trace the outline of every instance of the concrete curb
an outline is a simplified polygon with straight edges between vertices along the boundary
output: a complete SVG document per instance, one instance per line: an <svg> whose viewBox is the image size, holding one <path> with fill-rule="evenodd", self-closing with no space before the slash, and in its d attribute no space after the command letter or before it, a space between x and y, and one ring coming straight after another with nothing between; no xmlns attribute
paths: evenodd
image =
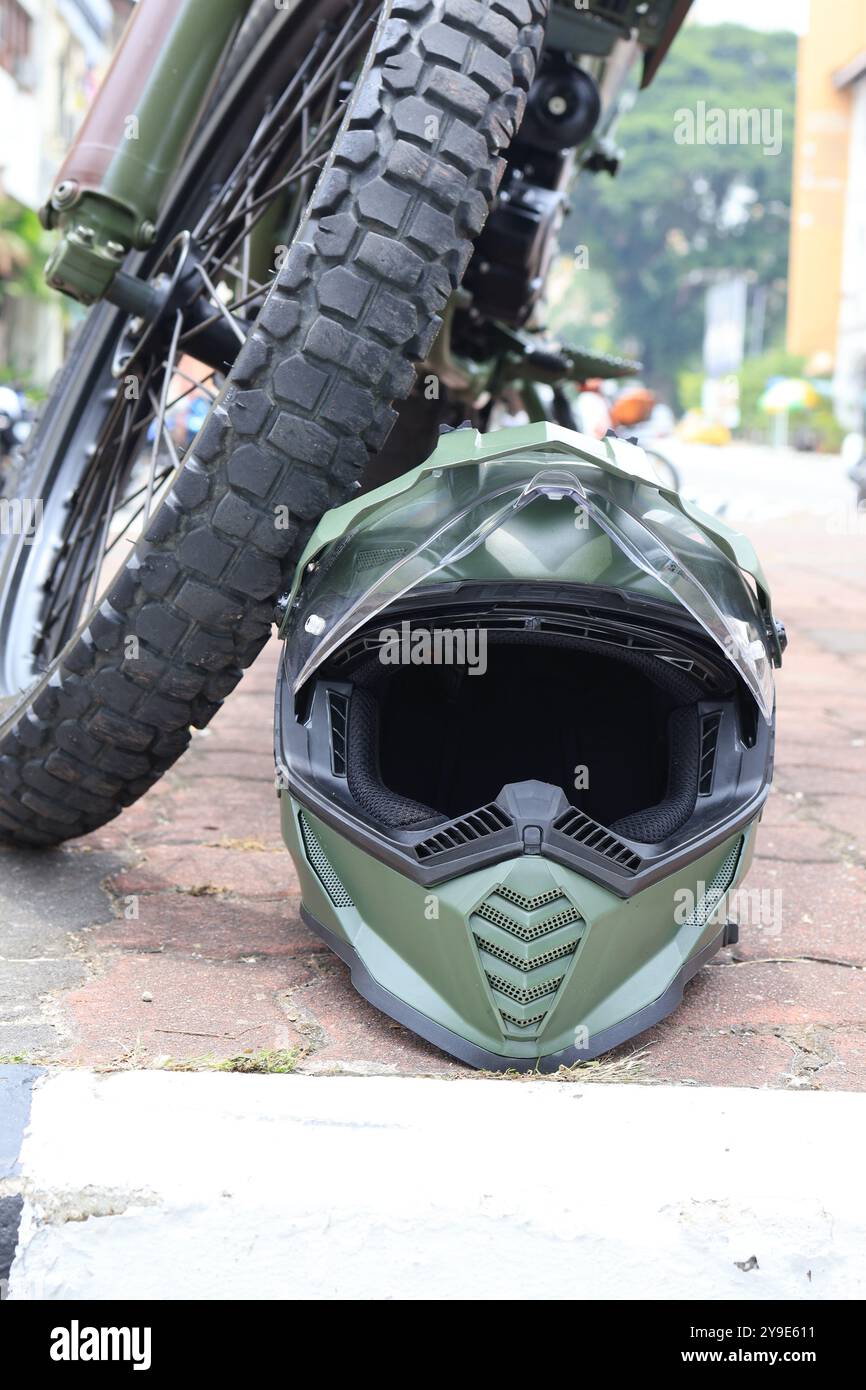
<svg viewBox="0 0 866 1390"><path fill-rule="evenodd" d="M20 1151L31 1108L32 1088L37 1078L42 1074L40 1069L21 1065L0 1065L0 1295L4 1293L16 1247L23 1206L23 1200L15 1180L20 1173Z"/></svg>
<svg viewBox="0 0 866 1390"><path fill-rule="evenodd" d="M824 1299L862 1297L866 1289L866 1197L854 1137L863 1129L866 1097L851 1094L461 1080L201 1074L65 1072L46 1077L36 1089L20 1165L25 1210L9 1288L11 1299L136 1298L476 1299L481 1298Z"/></svg>

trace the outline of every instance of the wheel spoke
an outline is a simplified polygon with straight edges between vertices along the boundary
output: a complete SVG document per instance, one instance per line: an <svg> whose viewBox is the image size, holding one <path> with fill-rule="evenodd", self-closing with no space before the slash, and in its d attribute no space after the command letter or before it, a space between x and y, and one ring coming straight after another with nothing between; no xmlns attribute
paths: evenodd
<svg viewBox="0 0 866 1390"><path fill-rule="evenodd" d="M242 345L246 340L246 334L228 310L221 299L215 286L203 264L197 264L196 270L202 278L217 309L218 313L230 326Z"/></svg>
<svg viewBox="0 0 866 1390"><path fill-rule="evenodd" d="M218 391L208 389L208 382L213 379L214 374L212 370L205 378L199 379L194 377L175 364L174 377L180 377L191 384L192 391L201 388L211 401L217 400ZM167 406L167 411L170 412L178 402L185 398L189 393L188 391L170 401ZM182 336L180 342L184 341Z"/></svg>
<svg viewBox="0 0 866 1390"><path fill-rule="evenodd" d="M230 305L222 306L220 311L215 313L206 319L196 324L182 335L180 342L183 346L192 341L196 336L213 324L218 322L223 315L221 310L231 313L253 302L267 292L268 287L260 287L253 291L244 299L232 301Z"/></svg>
<svg viewBox="0 0 866 1390"><path fill-rule="evenodd" d="M195 232L196 240L207 245L221 234L222 224L214 221L220 207L231 201L231 192L256 161L256 170L250 181L253 186L267 168L270 158L281 146L288 130L308 104L315 99L323 83L338 70L343 70L355 60L359 45L370 33L375 20L378 5L352 36L351 31L369 5L361 2L354 7L330 43L326 34L321 35L283 94L260 124L246 155L240 162L233 177L222 191L216 203L200 221ZM283 110L300 86L305 89L302 100L282 126L273 129ZM310 71L323 47L327 51L318 71L311 75ZM263 150L258 148L263 133L271 126L270 137Z"/></svg>
<svg viewBox="0 0 866 1390"><path fill-rule="evenodd" d="M342 85L356 74L381 6L373 0L357 0L335 26L323 28L260 118L240 157L193 223L192 244L199 259L191 262L201 281L200 295L171 314L139 351L135 399L127 399L118 383L116 396L97 426L56 540L33 648L37 671L56 654L99 599L121 544L135 544L195 443L192 425L180 446L173 435L173 413L187 401L204 398L210 406L219 396L220 372L210 367L200 379L195 374L206 360L202 339L197 358L196 337L224 321L240 344L247 339L248 325L240 315L251 305L260 306L273 284L273 269L261 280L253 237L271 208L279 219L279 236L290 242L343 114Z"/></svg>
<svg viewBox="0 0 866 1390"><path fill-rule="evenodd" d="M116 510L116 497L121 484L121 478L119 469L114 469L108 503L105 509L99 544L92 570L92 584L89 583L84 606L85 610L94 603L98 595L98 578L106 553L106 548L112 520ZM128 410L125 412L123 428L117 451L119 456L123 456L126 443L130 433L132 412ZM82 583L87 583L89 579L84 579Z"/></svg>
<svg viewBox="0 0 866 1390"><path fill-rule="evenodd" d="M144 507L143 528L148 524L153 494L153 488L160 443L164 437L172 452L175 447L166 428L166 415L168 398L183 320L183 315L179 310L176 315L168 358L164 371L161 395L157 407L155 435L151 454L150 469ZM175 453L175 459L179 467L179 461ZM153 404L153 395L149 393L150 398Z"/></svg>
<svg viewBox="0 0 866 1390"><path fill-rule="evenodd" d="M250 205L250 212L269 206L277 194L315 170L320 171L325 158L323 154L320 158L307 164L297 166L281 180L270 188ZM217 264L216 269L217 275L222 269L224 264L236 249L244 235L243 227L235 236ZM299 198L299 205L303 205L303 199Z"/></svg>

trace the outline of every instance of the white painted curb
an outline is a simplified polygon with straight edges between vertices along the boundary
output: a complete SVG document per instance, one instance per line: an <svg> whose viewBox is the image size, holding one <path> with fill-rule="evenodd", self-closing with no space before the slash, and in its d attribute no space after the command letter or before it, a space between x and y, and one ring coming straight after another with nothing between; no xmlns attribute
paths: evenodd
<svg viewBox="0 0 866 1390"><path fill-rule="evenodd" d="M11 1299L64 1298L546 1299L550 1298L765 1299L859 1298L866 1294L866 1197L861 1158L866 1095L533 1082L131 1072L105 1076L71 1071L37 1082L21 1163L26 1205L9 1289ZM755 1255L758 1268L739 1269Z"/></svg>

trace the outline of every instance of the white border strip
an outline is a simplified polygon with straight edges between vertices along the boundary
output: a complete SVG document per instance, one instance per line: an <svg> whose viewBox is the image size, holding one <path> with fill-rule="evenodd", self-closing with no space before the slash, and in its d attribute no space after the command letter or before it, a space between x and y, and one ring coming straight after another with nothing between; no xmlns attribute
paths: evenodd
<svg viewBox="0 0 866 1390"><path fill-rule="evenodd" d="M102 1076L78 1072L51 1075L38 1083L21 1159L26 1202L19 1250L11 1273L10 1298L601 1299L848 1299L866 1294L866 1189L861 1172L866 1095L681 1087L363 1077L255 1076L142 1072Z"/></svg>

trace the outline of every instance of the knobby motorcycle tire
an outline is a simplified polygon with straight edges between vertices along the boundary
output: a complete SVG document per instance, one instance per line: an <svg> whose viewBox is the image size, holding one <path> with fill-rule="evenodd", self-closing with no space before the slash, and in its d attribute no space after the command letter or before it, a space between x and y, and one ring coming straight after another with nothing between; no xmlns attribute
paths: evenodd
<svg viewBox="0 0 866 1390"><path fill-rule="evenodd" d="M548 0L395 0L382 23L307 212L252 331L171 492L87 625L0 727L0 836L18 844L44 846L87 833L105 823L150 788L185 750L193 728L205 727L270 637L274 606L318 517L354 493L370 453L382 446L396 418L391 402L407 395L440 327L440 313L463 274L505 168L503 155L519 124L543 40ZM288 508L292 525L280 530L274 516Z"/></svg>

